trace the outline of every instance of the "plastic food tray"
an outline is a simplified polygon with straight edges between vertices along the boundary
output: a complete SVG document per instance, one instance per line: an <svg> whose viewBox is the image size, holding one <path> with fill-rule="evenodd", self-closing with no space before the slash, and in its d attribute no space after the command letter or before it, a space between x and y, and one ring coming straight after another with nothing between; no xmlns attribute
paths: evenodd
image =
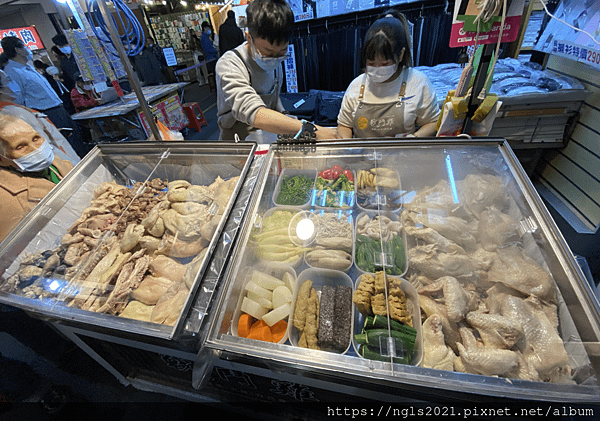
<svg viewBox="0 0 600 421"><path fill-rule="evenodd" d="M280 174L273 193L272 200L275 205L280 206L298 206L302 208L308 208L310 204L314 189L314 185L317 173L316 169L303 169L283 168ZM286 177L293 177L298 175L305 176L313 181L312 186L308 189L306 201L302 204L296 205L283 204L278 202L278 198L281 189L281 185Z"/></svg>
<svg viewBox="0 0 600 421"><path fill-rule="evenodd" d="M322 289L324 285L334 286L341 285L350 287L354 291L352 279L345 273L340 271L327 269L315 268L304 269L298 276L293 302L295 307L298 292L303 283L308 280L312 280L312 286L317 292L320 299ZM293 316L289 335L290 341L293 346L298 346L300 334L299 330L293 326ZM355 315L355 307L352 303L350 316L351 320L350 336L353 336ZM348 337L348 346L343 353L347 353L352 342L351 337Z"/></svg>
<svg viewBox="0 0 600 421"><path fill-rule="evenodd" d="M423 345L423 337L421 315L418 294L414 286L408 281L400 276L387 276L390 277L397 278L402 280L401 287L407 297L408 305L413 321L413 327L417 330L417 334L415 344L415 352L411 360L410 365L419 365L422 360L424 352ZM363 358L359 353L358 346L353 335L361 333L365 317L356 309L356 305L353 304L354 321L353 326L352 344L357 355L361 358ZM356 277L354 291L357 288L362 275ZM367 273L374 277L375 273Z"/></svg>
<svg viewBox="0 0 600 421"><path fill-rule="evenodd" d="M397 275L391 275L389 276L401 277L405 275L408 269L409 262L408 259L408 250L406 234L404 229L402 226L402 222L397 213L393 212L382 212L378 213L377 211L363 211L358 214L355 221L355 227L354 232L355 240L353 246L353 260L356 268L359 273L371 273L368 271L366 271L359 266L356 261L356 252L357 238L359 234L357 228L358 222L363 215L368 215L372 219L379 214L379 215L388 217L393 221L399 221L401 225L401 232L402 240L404 244L405 258L405 265L404 269L401 274Z"/></svg>
<svg viewBox="0 0 600 421"><path fill-rule="evenodd" d="M290 273L292 276L294 281L289 284L285 283L290 289L292 293L291 312L293 314L295 299L297 295L296 286L296 272L291 266L278 264L273 265L268 264L264 265L260 265L251 270L244 272L244 278L242 292L239 296L238 302L234 313L233 322L231 325L231 334L238 337L238 320L242 313L241 309L243 298L247 296L245 288L247 284L251 279L255 269L279 279L283 278L284 273ZM285 320L288 322L286 334L284 336L278 343L285 343L288 339L290 335L291 324L290 322L291 318L289 317Z"/></svg>
<svg viewBox="0 0 600 421"><path fill-rule="evenodd" d="M353 211L349 210L335 210L331 209L327 210L321 210L314 210L311 214L310 218L314 218L322 214L332 214L336 213L340 215L340 217L347 218L349 222L351 228L352 234L351 238L352 242L352 248L350 252L351 256L351 260L349 264L346 268L342 269L325 268L323 269L341 270L344 272L348 272L352 267L354 260L354 245L355 241L353 216ZM304 256L306 265L310 268L320 268L322 267L310 264L307 258L308 252L304 254ZM318 237L315 233L315 242ZM312 243L313 246L316 243ZM336 249L330 248L332 250Z"/></svg>
<svg viewBox="0 0 600 421"><path fill-rule="evenodd" d="M319 209L329 209L333 208L344 209L352 209L355 203L355 196L356 192L355 188L351 191L337 191L339 195L336 199L333 206L326 205L326 196L324 193L325 191L317 188L315 183L315 188L313 192L313 196L311 197L310 206ZM344 169L348 169L347 165L339 165ZM352 171L353 177L355 180L355 173L356 172Z"/></svg>
<svg viewBox="0 0 600 421"><path fill-rule="evenodd" d="M398 212L400 211L402 205L401 200L402 188L401 179L396 170L394 172L398 180L398 187L394 189L383 187L378 187L369 197L373 197L376 199L372 201L368 199L364 199L359 196L358 180L358 175L361 170L356 171L355 184L355 198L358 209L363 211L376 210ZM365 171L369 171L368 169L364 169Z"/></svg>

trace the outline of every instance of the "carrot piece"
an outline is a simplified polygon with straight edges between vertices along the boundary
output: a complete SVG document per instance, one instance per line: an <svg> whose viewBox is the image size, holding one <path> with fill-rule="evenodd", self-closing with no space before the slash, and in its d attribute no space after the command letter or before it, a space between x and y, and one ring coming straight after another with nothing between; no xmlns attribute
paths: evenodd
<svg viewBox="0 0 600 421"><path fill-rule="evenodd" d="M271 330L273 337L273 343L277 343L283 339L287 330L287 323L285 320L281 320L272 326L271 325Z"/></svg>
<svg viewBox="0 0 600 421"><path fill-rule="evenodd" d="M246 313L242 313L239 319L238 324L238 336L243 337L247 337L250 331L252 325L254 321L254 318L250 315Z"/></svg>
<svg viewBox="0 0 600 421"><path fill-rule="evenodd" d="M269 326L265 324L264 326L259 326L251 328L247 338L250 339L262 340L263 341L272 342L272 335L271 330Z"/></svg>

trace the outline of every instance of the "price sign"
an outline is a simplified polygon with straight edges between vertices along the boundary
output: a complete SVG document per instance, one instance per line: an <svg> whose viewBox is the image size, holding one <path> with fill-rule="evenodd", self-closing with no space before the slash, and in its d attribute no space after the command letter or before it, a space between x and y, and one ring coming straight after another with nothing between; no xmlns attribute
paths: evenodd
<svg viewBox="0 0 600 421"><path fill-rule="evenodd" d="M177 59L173 48L171 47L167 47L169 48L163 48L163 54L165 58L168 67L169 66L176 66L177 64Z"/></svg>
<svg viewBox="0 0 600 421"><path fill-rule="evenodd" d="M596 49L580 45L573 42L561 40L552 40L552 47L549 53L560 56L584 63L594 67L600 69L600 49Z"/></svg>

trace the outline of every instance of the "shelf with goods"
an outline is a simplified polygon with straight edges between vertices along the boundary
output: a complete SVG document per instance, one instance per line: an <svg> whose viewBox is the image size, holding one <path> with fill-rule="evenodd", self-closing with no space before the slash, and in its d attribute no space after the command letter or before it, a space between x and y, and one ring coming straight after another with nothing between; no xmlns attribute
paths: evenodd
<svg viewBox="0 0 600 421"><path fill-rule="evenodd" d="M152 17L149 19L158 44L162 47L172 47L176 50L183 50L188 41L189 28L197 32L201 32L201 25L204 20L210 21L208 12L194 12L192 13L181 13Z"/></svg>

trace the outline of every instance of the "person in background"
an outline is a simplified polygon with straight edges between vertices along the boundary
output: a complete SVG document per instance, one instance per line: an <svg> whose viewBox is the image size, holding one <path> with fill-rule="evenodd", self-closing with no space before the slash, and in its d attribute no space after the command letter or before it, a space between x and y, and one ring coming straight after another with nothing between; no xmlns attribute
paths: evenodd
<svg viewBox="0 0 600 421"><path fill-rule="evenodd" d="M62 55L59 63L62 74L63 81L66 87L71 91L75 85L75 81L77 76L80 72L71 48L65 35L63 33L53 36L52 41Z"/></svg>
<svg viewBox="0 0 600 421"><path fill-rule="evenodd" d="M33 64L35 68L40 74L46 78L52 87L59 96L63 102L63 105L69 114L73 115L76 111L71 100L70 92L59 77L60 70L57 67L48 65L40 60L34 60Z"/></svg>
<svg viewBox="0 0 600 421"><path fill-rule="evenodd" d="M243 141L253 131L259 129L269 133L284 134L296 134L312 128L307 123L285 115L285 110L280 99L280 92L284 77L282 64L287 57L289 39L294 21L294 15L286 0L255 0L246 8L248 29L246 33L246 42L222 55L216 67L218 122L221 140L233 140L237 134ZM335 139L337 134L335 128L327 128L316 126L316 140Z"/></svg>
<svg viewBox="0 0 600 421"><path fill-rule="evenodd" d="M45 77L41 75L28 63L32 58L32 53L18 37L8 36L1 39L1 45L9 61L5 68L6 73L14 83L11 87L15 95L14 102L43 113L60 129L67 128L73 130L68 138L69 142L80 157L84 157L93 146L83 142L79 128L65 109L61 100Z"/></svg>
<svg viewBox="0 0 600 421"><path fill-rule="evenodd" d="M207 63L208 72L209 74L214 73L216 64L216 60L218 59L218 53L213 44L213 41L211 25L207 21L203 21L201 26L202 32L200 40L204 54L204 57Z"/></svg>
<svg viewBox="0 0 600 421"><path fill-rule="evenodd" d="M221 56L226 52L237 47L244 42L244 38L243 31L237 26L235 18L235 13L232 9L227 12L227 19L223 22L219 28L219 52Z"/></svg>
<svg viewBox="0 0 600 421"><path fill-rule="evenodd" d="M134 64L140 78L145 84L147 86L157 85L166 83L166 82L163 72L164 67L159 59L150 47L153 42L153 38L146 38L145 46L134 58Z"/></svg>
<svg viewBox="0 0 600 421"><path fill-rule="evenodd" d="M4 68L8 62L9 61L5 54L3 53L4 52L0 53L0 70L4 70Z"/></svg>
<svg viewBox="0 0 600 421"><path fill-rule="evenodd" d="M168 74L167 70L168 66L162 49L155 41L152 37L146 37L146 46L149 50L152 55L154 55L160 64L161 74L162 72L164 83L168 82Z"/></svg>
<svg viewBox="0 0 600 421"><path fill-rule="evenodd" d="M99 98L95 92L91 83L92 82L84 82L80 75L76 80L76 84L70 94L72 102L77 112L83 111L94 107L100 104L98 102Z"/></svg>
<svg viewBox="0 0 600 421"><path fill-rule="evenodd" d="M440 111L433 85L427 76L412 67L411 48L407 22L403 14L393 11L387 12L368 29L363 46L362 57L367 70L352 81L345 93L338 117L338 134L340 138L370 138L375 137L434 136L436 132L435 127Z"/></svg>

